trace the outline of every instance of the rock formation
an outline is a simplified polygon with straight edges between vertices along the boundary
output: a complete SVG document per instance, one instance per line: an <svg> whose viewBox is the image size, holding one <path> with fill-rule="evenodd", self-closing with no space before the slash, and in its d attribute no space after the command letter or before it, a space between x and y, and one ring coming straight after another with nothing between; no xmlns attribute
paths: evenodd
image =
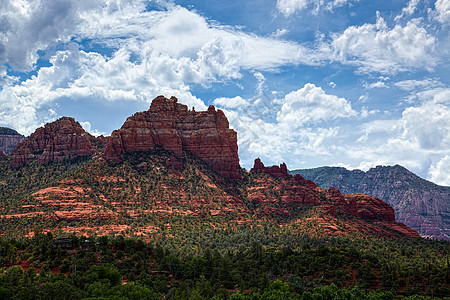
<svg viewBox="0 0 450 300"><path fill-rule="evenodd" d="M234 179L240 179L237 139L236 131L229 129L229 123L223 112L210 106L207 111L198 112L188 110L187 106L179 103L175 97L168 99L161 95L153 100L149 110L137 113L127 119L121 128L114 131L108 140L104 156L107 160L118 162L125 153L131 152L153 150L157 145L174 153L175 157L183 157L184 151L188 151L200 158L225 178Z"/></svg>
<svg viewBox="0 0 450 300"><path fill-rule="evenodd" d="M358 208L360 204L361 208L365 206L358 203L357 205L357 201L356 197L354 197L347 195L344 196L338 189L332 187L327 190L326 194L326 198L332 201L332 202L335 206L340 207L345 211L352 215L357 216L358 216L364 219L361 214L360 215Z"/></svg>
<svg viewBox="0 0 450 300"><path fill-rule="evenodd" d="M275 166L267 167L261 162L260 158L257 158L254 163L254 166L251 170L251 172L264 172L276 178L281 178L290 176L288 173L287 167L285 163L283 163L279 166Z"/></svg>
<svg viewBox="0 0 450 300"><path fill-rule="evenodd" d="M292 171L295 174L301 174L305 177L317 182L322 188L327 188L333 186L339 189L345 193L364 193L379 198L388 203L394 208L397 220L416 230L423 236L436 238L450 240L450 187L439 186L423 179L401 166L397 165L395 166L380 166L371 169L366 172L359 170L348 171L344 168L332 167L324 167L312 169Z"/></svg>
<svg viewBox="0 0 450 300"><path fill-rule="evenodd" d="M376 222L410 237L419 237L419 233L399 222L395 222L395 218L394 209L388 204L380 199L361 193L347 194L343 195L337 188L332 187L325 191L317 186L313 181L304 179L301 175L297 174L294 176L287 173L287 169L284 163L279 166L266 167L259 158L255 160L254 166L250 171L256 174L261 173L265 173L274 178L282 179L279 186L269 188L260 183L258 189L249 191L248 198L254 205L258 205L263 210L262 214L267 216L271 214L284 215L289 215L288 209L279 209L278 205L290 207L297 205L308 205L319 207L326 213L330 215L335 216L338 211L344 212L370 222ZM279 200L268 196L271 192L275 192L279 194ZM279 203L273 207L273 203Z"/></svg>
<svg viewBox="0 0 450 300"><path fill-rule="evenodd" d="M1 127L0 128L0 153L4 153L5 155L9 155L24 138L24 137L14 130L9 128Z"/></svg>
<svg viewBox="0 0 450 300"><path fill-rule="evenodd" d="M21 143L18 146L12 153L11 167L16 168L24 165L36 159L39 163L60 162L67 160L72 160L81 157L90 155L94 153L93 145L95 138L86 132L73 118L63 117L54 122L46 124L45 126L38 129Z"/></svg>
<svg viewBox="0 0 450 300"><path fill-rule="evenodd" d="M394 210L390 205L378 198L372 197L368 195L360 193L353 193L344 195L346 198L351 199L356 203L357 207L357 215L363 219L370 220L378 220L395 221L395 217Z"/></svg>

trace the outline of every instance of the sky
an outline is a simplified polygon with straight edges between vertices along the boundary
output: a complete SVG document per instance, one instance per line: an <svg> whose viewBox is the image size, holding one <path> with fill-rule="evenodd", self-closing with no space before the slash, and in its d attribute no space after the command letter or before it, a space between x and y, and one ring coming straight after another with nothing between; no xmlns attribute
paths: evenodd
<svg viewBox="0 0 450 300"><path fill-rule="evenodd" d="M73 116L89 133L107 135L121 126L128 116L148 109L152 99L159 95L176 96L181 102L200 111L212 104L226 113L231 127L237 131L241 166L249 170L258 156L267 165L286 163L289 169L308 168L328 165L367 170L378 165L402 165L422 177L442 185L450 185L450 0L370 0L256 0L246 1L224 0L193 1L49 0L0 0L0 125L12 128L27 136L37 128L62 116Z"/></svg>

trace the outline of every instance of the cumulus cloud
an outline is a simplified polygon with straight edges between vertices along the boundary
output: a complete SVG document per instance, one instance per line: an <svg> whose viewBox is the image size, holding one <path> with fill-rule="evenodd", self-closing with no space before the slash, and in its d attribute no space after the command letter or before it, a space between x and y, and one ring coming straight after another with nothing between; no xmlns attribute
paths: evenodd
<svg viewBox="0 0 450 300"><path fill-rule="evenodd" d="M357 113L351 108L351 104L344 98L340 98L334 95L329 95L325 93L321 87L317 87L313 84L309 83L302 88L296 91L287 94L281 102L283 103L281 108L277 115L277 119L279 123L286 127L295 128L307 123L317 123L323 121L356 116Z"/></svg>
<svg viewBox="0 0 450 300"><path fill-rule="evenodd" d="M250 104L248 102L241 97L239 96L235 96L237 97L229 98L223 97L217 98L213 101L214 105L216 105L225 108L231 108L246 107Z"/></svg>
<svg viewBox="0 0 450 300"><path fill-rule="evenodd" d="M57 42L65 42L69 41L75 30L79 21L78 9L88 9L98 1L83 0L77 2L66 0L57 1L47 0L36 0L22 1L4 0L1 5L0 22L0 65L6 63L17 70L22 71L28 71L32 69L38 58L37 50L43 50Z"/></svg>
<svg viewBox="0 0 450 300"><path fill-rule="evenodd" d="M280 99L271 99L267 96L262 98L264 79L262 74L258 73L254 76L261 81L256 86L257 96L253 99L245 100L238 96L234 98L222 98L216 99L215 104L224 110L230 121L230 125L238 132L238 137L241 161L243 165L249 167L257 156L261 157L268 163L278 163L289 160L291 164L298 165L307 156L321 155L330 156L329 141L339 133L339 127L335 125L326 123L338 119L355 117L357 113L346 99L327 94L322 88L310 83L299 89L288 94Z"/></svg>
<svg viewBox="0 0 450 300"><path fill-rule="evenodd" d="M419 149L438 151L447 151L450 147L450 108L444 105L433 103L427 103L418 107L411 107L404 110L400 124L403 130L402 136L400 138L411 142L418 145Z"/></svg>
<svg viewBox="0 0 450 300"><path fill-rule="evenodd" d="M450 21L450 0L437 0L435 3L435 7L437 15L437 19L442 23L449 23Z"/></svg>
<svg viewBox="0 0 450 300"><path fill-rule="evenodd" d="M361 73L378 72L384 74L394 74L398 72L420 68L432 69L437 63L436 56L433 55L436 45L436 41L435 37L428 33L425 28L421 27L418 20L411 20L403 27L397 24L391 30L378 12L376 24L365 24L361 26L350 26L342 34L333 34L331 45L336 60L346 64L356 65Z"/></svg>
<svg viewBox="0 0 450 300"><path fill-rule="evenodd" d="M446 186L450 186L450 155L446 155L440 160L435 164L431 166L429 170L430 180L438 184Z"/></svg>
<svg viewBox="0 0 450 300"><path fill-rule="evenodd" d="M274 70L281 66L300 64L316 64L318 60L308 49L296 43L244 33L238 28L222 26L208 20L196 13L175 5L170 5L159 11L147 11L144 1L87 1L74 2L62 1L55 5L45 0L35 2L23 2L24 7L18 7L15 2L1 3L13 12L0 16L0 23L6 24L0 31L0 43L6 39L9 43L0 45L0 63L7 63L18 69L29 70L37 60L37 50L47 50L54 42L66 42L61 50L48 54L50 66L40 68L35 75L19 84L11 77L4 76L5 83L0 93L1 123L20 129L25 133L30 133L48 113L47 108L60 99L93 98L106 101L127 100L148 102L157 95L174 95L183 103L201 109L206 109L205 103L190 93L190 84L210 85L214 82L241 78L241 70ZM113 49L112 55L101 54L86 47L89 43Z"/></svg>
<svg viewBox="0 0 450 300"><path fill-rule="evenodd" d="M379 165L400 164L424 175L430 174L430 180L439 183L444 182L436 180L439 168L437 163L430 168L430 161L439 161L449 155L450 143L450 101L450 90L439 88L419 92L415 106L406 107L399 118L369 121L359 126L360 136L355 144L350 147L340 147L338 150L346 160L359 162L357 167L365 169Z"/></svg>
<svg viewBox="0 0 450 300"><path fill-rule="evenodd" d="M92 128L92 126L90 122L88 121L84 121L86 122L80 122L80 124L83 128L86 131L91 134L95 136L106 135L106 133L98 131L98 130Z"/></svg>
<svg viewBox="0 0 450 300"><path fill-rule="evenodd" d="M125 51L117 51L110 59L94 52L87 52L74 48L69 50L59 51L50 60L52 66L41 68L36 75L18 85L6 86L0 92L0 109L1 122L5 125L12 124L23 133L29 134L40 124L39 120L49 112L45 108L60 99L71 99L90 98L101 99L105 101L127 100L149 102L158 94L173 95L179 98L181 102L199 109L206 109L205 103L191 94L188 87L180 80L174 79L167 81L167 76L153 77L146 65L129 62L129 54Z"/></svg>

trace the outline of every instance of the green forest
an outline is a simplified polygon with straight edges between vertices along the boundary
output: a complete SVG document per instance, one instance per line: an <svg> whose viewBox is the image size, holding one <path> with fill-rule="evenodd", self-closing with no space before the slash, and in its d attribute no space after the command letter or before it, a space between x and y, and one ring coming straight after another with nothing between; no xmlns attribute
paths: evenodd
<svg viewBox="0 0 450 300"><path fill-rule="evenodd" d="M33 237L20 239L4 237L0 238L0 256L1 262L0 299L420 299L443 298L450 296L449 242L420 239L389 240L373 239L313 238L306 236L294 238L268 227L255 230L241 226L237 230L223 230L187 231L177 237L157 236L155 240L145 240L120 236L85 237L72 235L65 238L71 243L59 248L58 241L49 233L44 234L37 229Z"/></svg>

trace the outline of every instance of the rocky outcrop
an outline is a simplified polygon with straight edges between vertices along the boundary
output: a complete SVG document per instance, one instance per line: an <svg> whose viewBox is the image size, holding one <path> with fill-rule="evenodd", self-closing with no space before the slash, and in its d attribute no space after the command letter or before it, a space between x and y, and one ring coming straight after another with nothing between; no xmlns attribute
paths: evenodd
<svg viewBox="0 0 450 300"><path fill-rule="evenodd" d="M249 171L254 172L263 172L268 174L276 178L282 178L292 176L288 174L288 172L287 167L285 163L283 163L279 166L275 166L267 167L261 162L260 158L256 158L254 163L254 167Z"/></svg>
<svg viewBox="0 0 450 300"><path fill-rule="evenodd" d="M336 188L332 187L327 190L321 189L313 181L304 179L299 173L293 176L285 172L286 165L266 167L258 157L251 171L255 176L252 184L247 191L247 198L253 206L256 214L264 218L275 218L285 221L291 219L306 206L315 211L318 219L317 223L324 228L332 229L333 234L344 235L356 230L364 234L391 235L397 236L420 237L416 231L395 220L394 208L380 199L364 194L343 194ZM333 220L345 215L346 224L352 224L347 227L349 232L337 228ZM263 176L257 176L260 174L268 174Z"/></svg>
<svg viewBox="0 0 450 300"><path fill-rule="evenodd" d="M423 179L401 166L398 165L394 166L380 166L371 169L366 172L359 170L348 171L344 168L332 167L324 167L312 169L292 171L295 174L302 174L303 176L316 182L323 188L327 188L333 186L339 189L345 193L364 193L383 200L390 204L394 208L397 221L405 223L408 226L418 231L422 236L450 240L450 187L439 186Z"/></svg>
<svg viewBox="0 0 450 300"><path fill-rule="evenodd" d="M67 160L71 160L93 154L94 150L93 144L96 138L86 132L73 118L63 117L38 129L21 143L18 146L12 153L11 167L16 168L24 165L36 159L39 163L60 162Z"/></svg>
<svg viewBox="0 0 450 300"><path fill-rule="evenodd" d="M293 179L291 186L287 185L282 190L289 190L289 194L293 196L291 200L284 202L291 203L298 203L314 205L331 205L336 208L344 211L352 215L360 217L366 220L382 220L390 222L395 220L394 210L391 206L380 199L369 196L365 194L349 194L343 195L337 188L331 187L325 192L321 189L312 181L304 179L301 175L297 174L294 176L288 174L286 164L282 164L279 166L266 167L259 158L257 158L251 171L253 173L265 173L275 178ZM328 206L327 211L337 211L329 208Z"/></svg>
<svg viewBox="0 0 450 300"><path fill-rule="evenodd" d="M235 131L229 128L228 120L222 111L210 106L207 111L196 112L195 110L188 110L188 106L178 103L175 97L168 99L163 96L159 96L153 100L150 109L144 112L139 112L128 118L120 129L114 131L108 140L104 156L107 160L118 162L125 153L132 152L152 150L157 146L173 152L176 157L182 157L188 151L200 158L225 178L234 179L240 179L237 139L237 135Z"/></svg>
<svg viewBox="0 0 450 300"><path fill-rule="evenodd" d="M10 155L12 152L17 146L24 138L25 137L19 134L19 133L12 129L3 127L0 127L0 153L4 153L6 155Z"/></svg>
<svg viewBox="0 0 450 300"><path fill-rule="evenodd" d="M372 197L368 195L360 193L355 193L351 194L346 194L345 197L349 199L354 200L357 206L357 215L363 219L370 220L376 220L395 221L395 217L394 210L390 205L378 198Z"/></svg>
<svg viewBox="0 0 450 300"><path fill-rule="evenodd" d="M358 212L358 208L357 199L353 197L346 197L337 189L333 187L332 187L327 190L326 194L326 198L330 200L334 205L341 208L348 213L354 216L361 216Z"/></svg>

